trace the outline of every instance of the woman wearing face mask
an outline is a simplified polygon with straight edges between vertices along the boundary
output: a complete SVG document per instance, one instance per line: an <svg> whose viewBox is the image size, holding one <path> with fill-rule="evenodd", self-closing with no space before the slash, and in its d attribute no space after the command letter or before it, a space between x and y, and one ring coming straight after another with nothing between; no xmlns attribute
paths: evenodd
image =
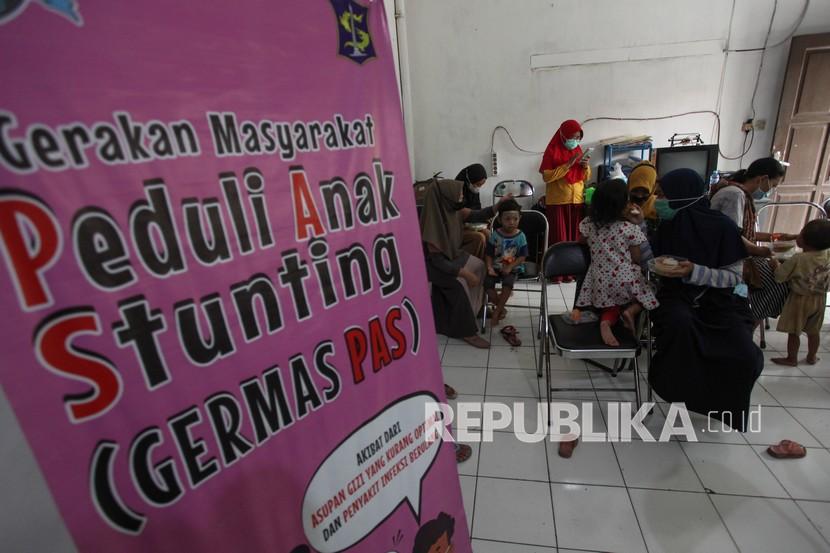
<svg viewBox="0 0 830 553"><path fill-rule="evenodd" d="M784 176L784 168L776 159L769 157L756 160L746 169L734 173L716 185L712 190L711 206L729 217L741 228L744 241L748 251L752 257L745 262L743 268L743 277L749 288L749 298L752 312L756 323L767 317L776 318L780 315L788 290L786 284L775 282L774 273L776 263L769 248L758 246L756 242L771 242L770 233L755 232L756 218L755 201L763 199L772 193ZM783 234L780 238L784 240L794 240L796 235Z"/></svg>
<svg viewBox="0 0 830 553"><path fill-rule="evenodd" d="M654 194L656 186L657 174L655 166L649 161L642 161L634 167L628 177L629 200L633 204L637 205L640 209L647 224L656 228L657 217L654 205L656 198Z"/></svg>
<svg viewBox="0 0 830 553"><path fill-rule="evenodd" d="M487 180L487 172L482 164L473 164L466 167L459 172L455 179L463 183L463 207L473 210L481 210L481 204L479 192ZM483 259L486 243L489 233L484 223L476 223L467 222L465 226L462 239L462 249L474 256Z"/></svg>
<svg viewBox="0 0 830 553"><path fill-rule="evenodd" d="M580 146L583 134L580 124L574 120L568 120L563 122L551 139L544 153L539 170L546 185L545 203L549 229L549 245L563 241L576 241L579 237L578 225L584 216L584 184L590 177L591 173L587 158L583 158L583 152Z"/></svg>
<svg viewBox="0 0 830 553"><path fill-rule="evenodd" d="M453 338L460 338L477 348L489 348L489 343L477 334L476 314L480 311L483 299L483 282L485 274L485 266L482 260L462 250L462 243L464 222L485 222L494 217L496 206L474 211L463 207L463 182L455 180L439 180L431 183L425 192L420 221L422 240L425 244L427 276L432 285L431 295L436 328L437 332Z"/></svg>
<svg viewBox="0 0 830 553"><path fill-rule="evenodd" d="M747 421L751 390L763 367L763 355L752 339L753 323L742 281L742 261L748 255L738 227L725 215L710 208L701 177L692 169L678 169L667 174L660 180L655 208L661 220L653 244L655 256L669 255L684 258L672 271L659 271L663 276L657 296L660 306L652 312L656 352L649 371L650 384L663 399L670 402L684 402L690 410L723 420L734 429L743 431Z"/></svg>

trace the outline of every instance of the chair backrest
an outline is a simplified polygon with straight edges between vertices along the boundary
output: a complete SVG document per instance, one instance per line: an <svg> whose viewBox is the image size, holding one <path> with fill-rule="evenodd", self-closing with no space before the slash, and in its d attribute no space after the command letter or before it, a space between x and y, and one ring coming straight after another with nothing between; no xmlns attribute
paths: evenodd
<svg viewBox="0 0 830 553"><path fill-rule="evenodd" d="M493 205L497 202L498 199L511 192L515 198L528 197L533 197L534 193L534 187L529 181L523 180L503 180L496 184L493 190Z"/></svg>
<svg viewBox="0 0 830 553"><path fill-rule="evenodd" d="M560 242L549 247L544 255L543 261L545 278L559 277L564 276L575 276L580 279L587 272L590 262L590 254L588 246L577 242Z"/></svg>
<svg viewBox="0 0 830 553"><path fill-rule="evenodd" d="M521 216L519 223L519 229L525 234L528 244L528 251L527 262L534 264L535 268L541 267L542 258L547 247L548 235L548 222L546 217L542 213L532 210L523 210Z"/></svg>

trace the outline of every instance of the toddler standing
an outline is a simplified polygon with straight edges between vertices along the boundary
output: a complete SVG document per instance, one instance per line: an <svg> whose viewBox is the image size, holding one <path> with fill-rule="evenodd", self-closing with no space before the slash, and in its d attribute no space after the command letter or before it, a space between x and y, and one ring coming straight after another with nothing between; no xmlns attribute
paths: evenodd
<svg viewBox="0 0 830 553"><path fill-rule="evenodd" d="M776 269L775 277L778 282L787 282L790 288L790 292L777 323L776 330L788 333L787 350L787 357L770 359L777 365L797 366L801 332L806 332L808 341L808 351L806 359L807 364L814 364L818 361L817 354L820 341L820 331L823 324L827 290L830 283L830 221L821 219L808 222L801 231L796 240L797 244L804 252L795 254Z"/></svg>

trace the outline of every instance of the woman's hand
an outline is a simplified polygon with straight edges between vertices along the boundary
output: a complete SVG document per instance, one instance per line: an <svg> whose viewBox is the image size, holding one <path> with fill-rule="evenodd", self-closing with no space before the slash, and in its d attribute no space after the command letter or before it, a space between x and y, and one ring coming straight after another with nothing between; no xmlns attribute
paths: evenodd
<svg viewBox="0 0 830 553"><path fill-rule="evenodd" d="M464 267L459 271L458 276L462 278L467 282L468 286L472 288L476 287L480 284L480 280L478 276Z"/></svg>
<svg viewBox="0 0 830 553"><path fill-rule="evenodd" d="M580 165L583 169L587 169L589 165L589 158L586 156L581 159L579 163L580 163Z"/></svg>
<svg viewBox="0 0 830 553"><path fill-rule="evenodd" d="M639 207L632 203L630 203L626 208L625 215L626 219L632 223L639 226L643 223L644 217L642 212Z"/></svg>
<svg viewBox="0 0 830 553"><path fill-rule="evenodd" d="M498 274L493 267L494 266L488 266L487 271L488 275L493 277L497 277L499 275Z"/></svg>
<svg viewBox="0 0 830 553"><path fill-rule="evenodd" d="M500 205L504 202L515 197L512 193L507 193L499 199L499 201L494 205L494 209L497 210Z"/></svg>
<svg viewBox="0 0 830 553"><path fill-rule="evenodd" d="M769 236L771 241L790 241L795 240L799 237L797 234L777 233L773 233Z"/></svg>
<svg viewBox="0 0 830 553"><path fill-rule="evenodd" d="M748 252L753 255L759 257L768 258L772 258L773 254L772 250L768 247L764 247L756 246L753 252Z"/></svg>
<svg viewBox="0 0 830 553"><path fill-rule="evenodd" d="M682 278L690 275L694 267L694 263L690 261L679 261L677 265L671 269L660 267L659 275L670 278Z"/></svg>

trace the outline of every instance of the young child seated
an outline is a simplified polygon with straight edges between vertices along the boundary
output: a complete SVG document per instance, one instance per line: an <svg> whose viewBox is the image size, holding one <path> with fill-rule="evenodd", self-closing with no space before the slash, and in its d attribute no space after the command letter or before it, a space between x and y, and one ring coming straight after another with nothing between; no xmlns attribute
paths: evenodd
<svg viewBox="0 0 830 553"><path fill-rule="evenodd" d="M628 219L634 209L628 202L628 191L626 183L620 179L605 180L597 186L587 217L580 222L579 231L590 248L591 262L571 316L575 321L580 319L580 307L591 306L601 310L600 330L603 343L616 348L619 343L612 330L613 325L621 318L625 327L634 332L635 317L644 309L651 310L658 306L654 293L645 281L640 266L640 246L646 239L641 229Z"/></svg>
<svg viewBox="0 0 830 553"><path fill-rule="evenodd" d="M797 366L801 332L806 332L808 341L808 351L805 363L814 364L818 361L817 354L820 341L820 330L823 323L827 292L830 283L830 220L812 220L805 225L795 241L804 252L795 254L779 266L775 272L775 277L778 282L785 282L789 284L790 291L777 324L777 330L788 333L787 350L787 357L770 359L776 364L790 366Z"/></svg>
<svg viewBox="0 0 830 553"><path fill-rule="evenodd" d="M495 324L505 317L504 307L512 291L517 276L525 272L524 262L528 252L527 239L523 232L517 228L521 217L521 208L517 201L510 199L502 202L498 207L498 217L501 227L493 230L488 240L485 252L485 260L487 271L487 275L485 279L485 290L490 301L496 305L492 318ZM497 282L501 282L502 286L500 293L496 291L495 286Z"/></svg>

